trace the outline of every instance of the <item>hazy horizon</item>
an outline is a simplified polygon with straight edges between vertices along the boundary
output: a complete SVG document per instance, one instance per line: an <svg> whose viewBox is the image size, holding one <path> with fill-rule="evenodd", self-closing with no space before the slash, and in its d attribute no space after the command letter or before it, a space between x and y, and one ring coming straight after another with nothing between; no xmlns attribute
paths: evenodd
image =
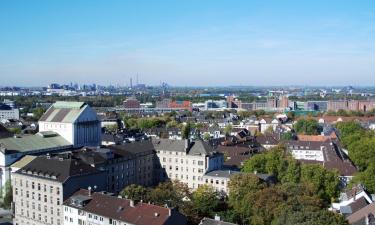
<svg viewBox="0 0 375 225"><path fill-rule="evenodd" d="M173 86L314 86L372 86L375 75L375 1L370 0L358 1L353 0L343 1L338 0L326 1L320 0L308 2L294 1L215 1L211 0L173 1L93 1L72 0L60 1L39 1L15 0L13 1L0 1L0 76L2 80L0 86L45 86L51 83L96 83L104 85L127 85L131 76L135 85L137 73L141 84L158 85L162 80Z"/></svg>

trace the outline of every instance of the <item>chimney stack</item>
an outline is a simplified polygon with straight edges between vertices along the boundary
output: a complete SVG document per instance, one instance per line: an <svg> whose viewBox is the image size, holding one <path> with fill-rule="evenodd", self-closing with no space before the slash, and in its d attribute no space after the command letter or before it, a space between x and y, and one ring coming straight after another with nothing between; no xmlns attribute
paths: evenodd
<svg viewBox="0 0 375 225"><path fill-rule="evenodd" d="M190 146L190 139L185 139L185 150L188 151Z"/></svg>
<svg viewBox="0 0 375 225"><path fill-rule="evenodd" d="M134 201L135 200L130 200L130 207L134 207L135 206Z"/></svg>

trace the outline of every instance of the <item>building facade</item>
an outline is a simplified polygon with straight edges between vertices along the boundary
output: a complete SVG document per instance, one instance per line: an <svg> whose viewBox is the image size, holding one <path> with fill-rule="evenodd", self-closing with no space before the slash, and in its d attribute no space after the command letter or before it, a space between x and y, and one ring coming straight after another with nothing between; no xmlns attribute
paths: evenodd
<svg viewBox="0 0 375 225"><path fill-rule="evenodd" d="M212 147L200 140L191 141L187 140L176 140L161 139L152 141L159 161L159 165L157 165L159 179L162 181L165 180L177 180L187 184L190 189L195 189L203 183L203 175L210 171L223 168L222 167L224 159L222 154L218 152Z"/></svg>
<svg viewBox="0 0 375 225"><path fill-rule="evenodd" d="M95 111L89 106L85 103L81 102L57 102L52 105L40 119L39 122L39 131L52 131L57 133L68 141L73 144L73 147L93 146L99 146L101 143L101 124Z"/></svg>
<svg viewBox="0 0 375 225"><path fill-rule="evenodd" d="M82 187L90 187L98 191L106 189L106 173L77 160L62 156L57 157L41 156L36 158L13 174L12 175L14 214L14 225L33 225L52 224L59 225L63 224L63 201L75 192Z"/></svg>

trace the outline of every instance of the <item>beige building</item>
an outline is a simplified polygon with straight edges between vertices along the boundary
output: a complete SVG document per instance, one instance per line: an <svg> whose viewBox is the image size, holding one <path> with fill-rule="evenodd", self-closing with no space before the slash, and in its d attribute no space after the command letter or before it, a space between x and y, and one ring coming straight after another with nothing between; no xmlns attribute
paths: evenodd
<svg viewBox="0 0 375 225"><path fill-rule="evenodd" d="M16 225L43 225L50 224L59 225L63 224L63 201L71 195L81 187L91 187L97 190L105 190L106 186L106 175L104 171L100 171L95 168L88 165L79 160L72 159L69 157L64 157L61 155L57 157L41 156L36 158L13 174L12 180L13 192L14 214L14 219L13 223Z"/></svg>
<svg viewBox="0 0 375 225"><path fill-rule="evenodd" d="M160 139L158 140L153 140L153 144L157 154L160 165L156 165L159 167L159 176L161 181L170 179L173 180L178 180L187 184L190 189L195 189L203 183L203 175L210 171L222 168L223 162L223 155L219 153L211 146L201 140L190 141L188 140L178 140Z"/></svg>

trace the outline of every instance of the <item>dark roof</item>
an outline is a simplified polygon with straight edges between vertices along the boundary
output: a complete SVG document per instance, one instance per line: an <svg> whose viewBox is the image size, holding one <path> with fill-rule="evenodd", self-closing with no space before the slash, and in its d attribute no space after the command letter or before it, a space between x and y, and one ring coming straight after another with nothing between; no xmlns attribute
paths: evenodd
<svg viewBox="0 0 375 225"><path fill-rule="evenodd" d="M188 149L185 148L187 140L179 140L159 139L155 139L157 140L152 140L153 145L155 149L155 150L168 151L174 151L183 152L187 151L187 154L194 155L202 154L203 155L208 155L212 154L216 152L216 149L205 142L201 140L198 140L190 141L188 145Z"/></svg>
<svg viewBox="0 0 375 225"><path fill-rule="evenodd" d="M155 150L153 145L151 141L137 141L139 142L125 143L124 143L120 145L111 145L107 147L107 148L111 149L114 153L123 156L130 155L149 154L153 152Z"/></svg>
<svg viewBox="0 0 375 225"><path fill-rule="evenodd" d="M4 138L11 137L12 135L12 133L7 130L4 126L0 124L0 138Z"/></svg>
<svg viewBox="0 0 375 225"><path fill-rule="evenodd" d="M349 205L351 209L352 213L354 213L361 209L365 207L369 204L364 197L362 197L358 199L350 204Z"/></svg>
<svg viewBox="0 0 375 225"><path fill-rule="evenodd" d="M252 153L252 149L247 146L241 146L237 145L233 146L223 146L221 145L216 148L217 152L223 153L226 157L224 163L225 166L231 167L235 167L239 168L242 167L242 163L251 157Z"/></svg>
<svg viewBox="0 0 375 225"><path fill-rule="evenodd" d="M277 145L279 142L276 137L275 135L269 135L265 134L267 135L261 135L256 137L256 140L259 144L264 145Z"/></svg>
<svg viewBox="0 0 375 225"><path fill-rule="evenodd" d="M45 179L49 179L56 180L63 183L70 177L75 176L85 175L100 172L96 168L92 167L81 160L75 159L70 158L72 157L66 157L63 155L59 155L54 157L44 156L40 156L36 158L28 164L17 171L17 173L26 175L37 176L41 177Z"/></svg>
<svg viewBox="0 0 375 225"><path fill-rule="evenodd" d="M176 225L182 224L182 225L186 224L186 218L179 213L168 208L150 204L140 203L132 205L131 200L119 198L102 193L94 193L90 196L87 190L80 190L73 195L63 203L66 205L83 210L90 213L132 224L139 225L161 225L165 224L170 220L174 221ZM78 201L86 201L86 204L81 205L73 204L78 196ZM86 196L90 198L82 198Z"/></svg>

